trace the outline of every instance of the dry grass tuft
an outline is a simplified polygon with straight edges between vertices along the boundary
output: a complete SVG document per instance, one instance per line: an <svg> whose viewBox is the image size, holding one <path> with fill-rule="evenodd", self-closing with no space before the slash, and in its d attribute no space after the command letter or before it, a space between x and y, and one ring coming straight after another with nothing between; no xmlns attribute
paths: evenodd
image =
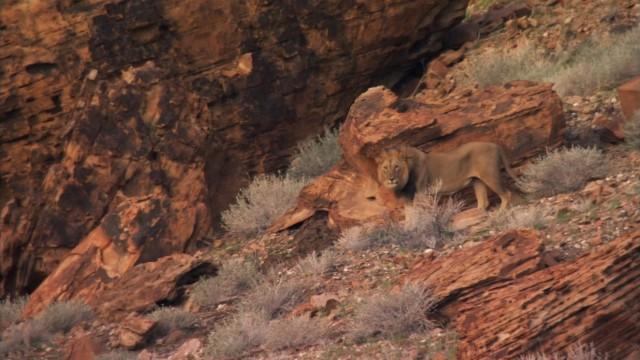
<svg viewBox="0 0 640 360"><path fill-rule="evenodd" d="M524 191L539 196L550 196L566 192L572 192L581 189L588 181L606 176L609 170L608 162L604 154L599 150L592 148L584 148L575 147L571 148L552 151L534 161L524 171L518 182L519 187Z"/></svg>
<svg viewBox="0 0 640 360"><path fill-rule="evenodd" d="M137 360L138 358L137 353L129 351L119 349L117 350L113 350L109 352L98 355L94 360Z"/></svg>
<svg viewBox="0 0 640 360"><path fill-rule="evenodd" d="M307 182L307 178L296 178L289 175L261 175L254 178L251 183L237 194L235 203L221 214L223 227L230 232L252 236L262 232L287 210L293 206L300 191Z"/></svg>
<svg viewBox="0 0 640 360"><path fill-rule="evenodd" d="M149 314L150 318L157 321L157 330L162 334L167 334L175 329L187 330L196 327L198 321L195 315L183 309L168 307L161 307Z"/></svg>
<svg viewBox="0 0 640 360"><path fill-rule="evenodd" d="M55 302L44 310L34 318L24 322L11 325L3 334L2 340L0 343L0 355L4 355L20 349L26 347L38 346L47 341L56 333L66 333L76 325L84 321L87 321L93 318L93 313L90 307L83 303L75 301Z"/></svg>
<svg viewBox="0 0 640 360"><path fill-rule="evenodd" d="M301 273L305 275L320 276L335 270L337 258L335 251L327 249L319 255L314 251L309 255L303 259L299 260L296 269Z"/></svg>
<svg viewBox="0 0 640 360"><path fill-rule="evenodd" d="M244 299L240 309L246 312L250 312L260 314L267 319L274 319L290 311L296 306L305 300L311 287L310 279L291 279L286 281L279 279L278 280L266 281L254 288Z"/></svg>
<svg viewBox="0 0 640 360"><path fill-rule="evenodd" d="M501 84L514 80L526 80L555 83L554 88L561 96L576 95L586 95L598 90L612 88L621 82L635 75L640 74L640 42L636 40L640 37L640 25L622 34L618 34L599 39L589 39L575 49L553 56L547 55L542 51L528 44L524 44L519 48L510 52L504 52L496 50L489 51L469 60L468 74L471 79L482 86Z"/></svg>
<svg viewBox="0 0 640 360"><path fill-rule="evenodd" d="M625 139L625 143L632 149L640 151L640 111L637 111L632 118L625 122L623 126L624 135Z"/></svg>
<svg viewBox="0 0 640 360"><path fill-rule="evenodd" d="M204 350L205 357L212 358L228 357L233 358L240 356L247 351L261 345L265 342L267 336L268 320L261 314L253 312L241 312L227 321L218 324L210 334L207 340L207 345Z"/></svg>
<svg viewBox="0 0 640 360"><path fill-rule="evenodd" d="M357 306L349 331L350 336L356 341L364 341L373 337L392 338L390 337L406 336L412 333L428 330L433 327L432 323L427 319L426 314L434 304L434 300L424 288L414 284L407 284L399 291L395 292L381 291L370 296Z"/></svg>
<svg viewBox="0 0 640 360"><path fill-rule="evenodd" d="M253 262L234 259L223 264L217 276L200 280L194 286L192 292L193 301L202 306L212 306L224 301L227 301L255 287L263 281L264 277L259 271Z"/></svg>
<svg viewBox="0 0 640 360"><path fill-rule="evenodd" d="M542 229L546 227L548 222L543 209L538 206L519 206L497 211L490 214L486 221L488 228L500 231L525 228Z"/></svg>
<svg viewBox="0 0 640 360"><path fill-rule="evenodd" d="M57 302L52 304L35 318L35 321L42 323L47 330L52 333L56 333L61 332L65 333L81 322L91 320L93 317L93 312L89 306L81 302L75 301L67 301L63 302Z"/></svg>
<svg viewBox="0 0 640 360"><path fill-rule="evenodd" d="M342 151L338 143L339 129L325 129L324 133L316 137L313 137L298 144L296 153L292 160L287 173L294 178L313 178L322 175L328 171L341 159Z"/></svg>
<svg viewBox="0 0 640 360"><path fill-rule="evenodd" d="M13 300L8 299L0 300L0 334L7 328L13 324L19 321L24 307L26 305L27 299L26 297L20 297Z"/></svg>
<svg viewBox="0 0 640 360"><path fill-rule="evenodd" d="M405 221L401 224L388 223L384 225L373 227L356 227L346 230L339 239L338 246L351 250L362 250L390 244L394 244L404 249L414 249L437 248L456 240L456 234L449 226L453 218L462 208L462 203L450 198L442 202L438 194L439 184L422 193L416 194L412 204L405 208Z"/></svg>
<svg viewBox="0 0 640 360"><path fill-rule="evenodd" d="M269 325L265 342L266 348L272 350L278 350L287 348L307 346L317 344L329 334L329 325L327 321L321 319L304 317L295 317L291 318L271 321Z"/></svg>

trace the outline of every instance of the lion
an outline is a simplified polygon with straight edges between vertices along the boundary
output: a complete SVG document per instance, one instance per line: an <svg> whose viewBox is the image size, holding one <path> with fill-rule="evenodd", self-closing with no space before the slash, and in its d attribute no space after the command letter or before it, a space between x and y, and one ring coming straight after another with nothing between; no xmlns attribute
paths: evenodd
<svg viewBox="0 0 640 360"><path fill-rule="evenodd" d="M384 150L376 160L377 166L377 178L381 185L398 193L412 198L416 192L423 191L436 182L440 182L439 192L446 194L451 194L460 190L472 183L478 208L486 210L489 205L487 187L499 196L501 201L500 210L506 209L514 198L514 194L503 185L500 176L500 171L503 166L508 174L514 181L516 176L510 167L503 149L498 144L487 142L470 142L448 152L435 152L425 153L415 147L405 146Z"/></svg>

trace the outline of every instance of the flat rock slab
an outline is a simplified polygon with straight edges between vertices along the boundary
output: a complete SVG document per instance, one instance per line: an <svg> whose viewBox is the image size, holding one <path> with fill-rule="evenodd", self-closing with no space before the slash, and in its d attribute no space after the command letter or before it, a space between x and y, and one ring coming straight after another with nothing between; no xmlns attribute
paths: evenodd
<svg viewBox="0 0 640 360"><path fill-rule="evenodd" d="M629 119L636 113L634 112L640 111L640 75L623 84L618 87L618 94L622 111L626 118Z"/></svg>

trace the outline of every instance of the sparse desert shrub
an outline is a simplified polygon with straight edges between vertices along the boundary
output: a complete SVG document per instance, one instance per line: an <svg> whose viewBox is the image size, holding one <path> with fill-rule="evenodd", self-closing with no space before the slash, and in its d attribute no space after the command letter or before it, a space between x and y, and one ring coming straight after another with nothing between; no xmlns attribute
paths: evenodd
<svg viewBox="0 0 640 360"><path fill-rule="evenodd" d="M589 39L575 49L561 53L555 56L549 56L529 44L525 44L518 49L508 52L504 52L496 50L489 51L470 59L468 66L468 76L482 86L501 84L514 80L526 80L554 83L554 88L561 96L574 95L585 95L600 89L610 88L622 81L640 73L640 42L636 40L640 37L640 26L636 26L632 30L600 39Z"/></svg>
<svg viewBox="0 0 640 360"><path fill-rule="evenodd" d="M259 271L254 263L250 261L231 260L223 264L217 276L203 279L197 282L194 286L192 292L193 301L202 306L211 306L230 299L239 295L255 287L262 281L264 277Z"/></svg>
<svg viewBox="0 0 640 360"><path fill-rule="evenodd" d="M235 203L221 214L223 227L229 232L243 234L249 236L257 234L263 231L274 221L293 205L301 189L307 182L307 178L298 178L288 175L261 175L254 178L251 183L237 194Z"/></svg>
<svg viewBox="0 0 640 360"><path fill-rule="evenodd" d="M93 313L90 307L83 303L75 301L55 302L44 310L34 318L20 323L14 324L5 330L0 345L0 355L6 354L25 346L28 347L37 346L47 341L56 333L65 333L80 322L89 320L93 317Z"/></svg>
<svg viewBox="0 0 640 360"><path fill-rule="evenodd" d="M552 67L552 63L546 58L542 52L529 44L524 44L516 49L506 52L495 49L491 49L476 57L470 59L468 67L469 76L476 82L483 87L503 84L513 80L525 80L538 81L543 80L545 73Z"/></svg>
<svg viewBox="0 0 640 360"><path fill-rule="evenodd" d="M280 279L263 282L248 293L243 302L241 308L246 312L251 312L261 314L268 319L274 319L290 311L297 305L304 301L311 286L309 279L293 279L286 281Z"/></svg>
<svg viewBox="0 0 640 360"><path fill-rule="evenodd" d="M81 302L75 301L65 301L63 302L56 302L52 304L38 315L34 320L43 324L44 328L53 333L62 332L66 332L81 322L89 320L93 318L93 312L89 306Z"/></svg>
<svg viewBox="0 0 640 360"><path fill-rule="evenodd" d="M19 320L21 316L22 312L28 298L20 297L12 300L10 299L0 300L0 334L7 328L11 325Z"/></svg>
<svg viewBox="0 0 640 360"><path fill-rule="evenodd" d="M160 333L165 334L169 333L172 329L181 329L183 330L193 328L197 325L197 317L190 312L180 308L162 307L157 309L149 314L150 318L157 321L157 329Z"/></svg>
<svg viewBox="0 0 640 360"><path fill-rule="evenodd" d="M623 127L625 142L629 147L635 150L640 150L640 111L637 111L632 118L625 122Z"/></svg>
<svg viewBox="0 0 640 360"><path fill-rule="evenodd" d="M209 358L230 357L237 357L249 350L262 345L265 341L267 335L268 325L268 319L259 313L249 311L239 313L230 319L217 325L209 335L207 341L207 345L204 350L205 357Z"/></svg>
<svg viewBox="0 0 640 360"><path fill-rule="evenodd" d="M586 95L596 90L610 88L631 77L640 73L640 25L624 33L610 36L605 38L588 41L585 45L580 47L573 53L568 62L561 70L548 77L549 81L555 84L554 89L561 95Z"/></svg>
<svg viewBox="0 0 640 360"><path fill-rule="evenodd" d="M438 194L440 187L439 183L426 191L416 194L412 204L405 208L405 220L402 226L402 230L401 235L396 238L397 244L402 247L412 249L437 248L454 239L455 235L454 231L450 228L450 224L454 216L462 209L463 203L459 201L449 198L442 202Z"/></svg>
<svg viewBox="0 0 640 360"><path fill-rule="evenodd" d="M278 350L293 347L307 346L316 344L322 340L329 332L328 322L322 319L303 317L291 317L293 318L274 320L269 323L268 330L266 335L265 344L268 349L273 350Z"/></svg>
<svg viewBox="0 0 640 360"><path fill-rule="evenodd" d="M595 347L591 344L578 343L571 345L564 356L559 353L547 354L541 353L529 354L519 357L519 360L607 360L609 356L599 353Z"/></svg>
<svg viewBox="0 0 640 360"><path fill-rule="evenodd" d="M522 206L519 206L497 211L490 214L486 222L488 227L488 228L500 231L504 231L513 229L528 228L541 229L547 226L547 221L544 210L537 206L530 206L526 207Z"/></svg>
<svg viewBox="0 0 640 360"><path fill-rule="evenodd" d="M334 269L336 262L336 254L334 251L327 249L319 255L314 251L306 257L300 260L299 261L296 267L298 271L305 275L320 276Z"/></svg>
<svg viewBox="0 0 640 360"><path fill-rule="evenodd" d="M436 185L426 191L415 195L412 204L405 207L405 220L402 224L389 223L373 227L356 227L346 230L341 236L338 242L338 246L352 250L362 250L390 244L394 244L402 248L413 249L436 248L454 240L456 234L449 226L452 219L462 208L462 203L450 198L442 202L438 193L440 186Z"/></svg>
<svg viewBox="0 0 640 360"><path fill-rule="evenodd" d="M356 307L353 319L349 329L350 336L357 341L363 341L368 338L379 336L385 338L401 336L406 336L412 333L428 330L434 325L427 319L426 314L434 304L434 300L423 287L413 284L407 284L400 291L394 292L382 291L371 295Z"/></svg>
<svg viewBox="0 0 640 360"><path fill-rule="evenodd" d="M288 170L288 174L295 178L313 178L321 175L327 172L335 164L339 161L342 155L342 151L338 143L339 129L330 130L326 128L322 135L308 139L298 144L296 153L292 160Z"/></svg>
<svg viewBox="0 0 640 360"><path fill-rule="evenodd" d="M95 360L135 360L138 358L137 353L120 349L116 350L113 350L109 352L97 355Z"/></svg>
<svg viewBox="0 0 640 360"><path fill-rule="evenodd" d="M549 152L536 160L526 168L517 183L523 191L539 196L550 196L560 193L576 191L583 187L588 181L606 176L609 170L608 162L601 151L593 148L584 148L574 147Z"/></svg>

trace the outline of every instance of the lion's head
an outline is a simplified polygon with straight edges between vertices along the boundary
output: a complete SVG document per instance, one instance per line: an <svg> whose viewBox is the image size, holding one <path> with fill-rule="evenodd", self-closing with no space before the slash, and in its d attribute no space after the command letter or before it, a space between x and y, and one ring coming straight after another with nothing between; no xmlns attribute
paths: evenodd
<svg viewBox="0 0 640 360"><path fill-rule="evenodd" d="M400 148L382 151L377 160L377 171L378 181L384 186L395 191L404 188L409 180L410 170L405 154Z"/></svg>

